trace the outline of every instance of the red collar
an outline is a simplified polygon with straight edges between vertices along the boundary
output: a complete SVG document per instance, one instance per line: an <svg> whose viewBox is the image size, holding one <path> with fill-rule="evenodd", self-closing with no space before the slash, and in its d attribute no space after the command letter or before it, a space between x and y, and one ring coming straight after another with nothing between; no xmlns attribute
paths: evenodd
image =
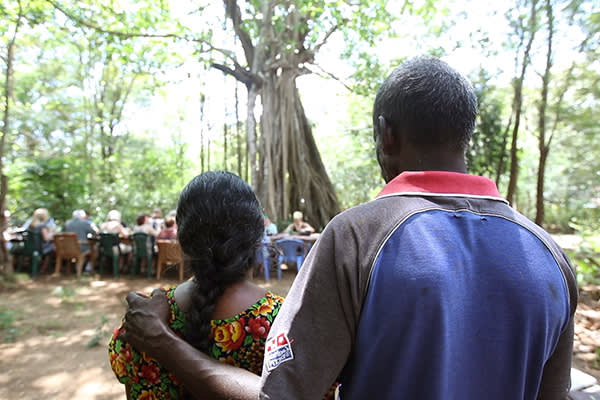
<svg viewBox="0 0 600 400"><path fill-rule="evenodd" d="M492 180L485 177L454 172L438 171L408 171L402 173L389 182L377 196L417 194L441 195L474 196L491 197L500 200L504 200L499 193L495 184Z"/></svg>

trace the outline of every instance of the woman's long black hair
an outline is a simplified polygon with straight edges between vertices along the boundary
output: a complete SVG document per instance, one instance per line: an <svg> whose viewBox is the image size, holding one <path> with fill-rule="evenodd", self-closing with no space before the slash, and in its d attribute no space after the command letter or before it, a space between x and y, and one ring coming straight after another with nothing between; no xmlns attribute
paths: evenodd
<svg viewBox="0 0 600 400"><path fill-rule="evenodd" d="M178 204L176 217L178 228L177 236L183 252L186 267L192 270L194 275L194 288L191 300L191 306L186 315L186 326L185 337L188 342L200 350L207 351L210 341L211 319L217 301L227 287L245 279L249 270L255 265L257 249L260 245L264 230L264 225L260 204L250 186L236 175L225 171L209 171L201 174L192 179L182 191Z"/></svg>

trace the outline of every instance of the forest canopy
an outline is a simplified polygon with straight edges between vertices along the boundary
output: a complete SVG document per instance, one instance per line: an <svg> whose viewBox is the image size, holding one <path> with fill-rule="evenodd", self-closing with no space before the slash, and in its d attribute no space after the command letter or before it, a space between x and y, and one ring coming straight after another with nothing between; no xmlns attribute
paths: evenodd
<svg viewBox="0 0 600 400"><path fill-rule="evenodd" d="M103 221L109 209L120 209L126 222L157 207L166 212L175 208L180 189L194 174L211 169L230 169L251 183L268 214L282 225L299 209L311 223L321 228L339 211L373 198L383 184L375 159L372 140L371 109L376 87L401 60L425 54L441 57L470 78L477 92L480 111L468 159L470 172L489 176L514 206L540 224L557 231L589 230L598 225L600 200L600 141L598 135L600 60L600 8L596 1L519 0L483 7L464 0L378 1L225 0L221 2L104 0L71 2L60 0L5 0L0 2L2 71L2 127L0 143L1 207L12 214L14 224L24 220L38 207L46 207L59 222L67 220L74 209L88 209L95 220Z"/></svg>

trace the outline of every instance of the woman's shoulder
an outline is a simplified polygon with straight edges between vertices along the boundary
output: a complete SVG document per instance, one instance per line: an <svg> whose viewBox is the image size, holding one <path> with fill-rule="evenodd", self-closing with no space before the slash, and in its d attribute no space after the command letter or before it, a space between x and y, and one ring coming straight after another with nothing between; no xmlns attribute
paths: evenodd
<svg viewBox="0 0 600 400"><path fill-rule="evenodd" d="M266 317L271 321L276 316L284 300L284 298L269 291L267 291L261 298L244 310L230 317L218 319L219 318L213 319L212 324L213 326L224 325L247 318Z"/></svg>

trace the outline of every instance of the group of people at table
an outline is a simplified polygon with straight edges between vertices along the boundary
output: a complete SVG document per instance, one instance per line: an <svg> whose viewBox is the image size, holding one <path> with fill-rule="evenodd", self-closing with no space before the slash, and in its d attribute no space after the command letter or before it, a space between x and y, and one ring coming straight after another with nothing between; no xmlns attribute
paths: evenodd
<svg viewBox="0 0 600 400"><path fill-rule="evenodd" d="M99 232L113 233L119 236L120 270L131 263L131 256L133 248L131 242L131 235L135 233L144 233L157 240L177 240L176 210L171 211L163 220L161 209L155 208L151 215L145 214L139 215L133 228L128 227L122 220L121 213L117 210L110 210L107 214L106 221L98 225L90 219L89 213L85 210L79 209L73 211L72 218L67 221L61 231L75 233L78 239L81 253L87 261L84 273L93 273L94 262L90 259L97 252L91 251L90 243L95 246ZM42 242L42 269L46 269L55 250L53 242L54 234L59 231L55 222L46 208L37 208L31 218L20 228L7 232L5 238L9 247L20 240L19 233L25 230L37 231L41 234ZM289 235L300 235L309 243L314 242L318 236L313 227L304 220L302 212L296 210L293 214L293 221L279 234L277 226L267 215L262 216L265 228L263 242L266 244ZM57 262L55 266L54 276L60 276L61 263ZM18 246L11 249L12 254L18 255ZM156 254L156 245L154 250Z"/></svg>
<svg viewBox="0 0 600 400"><path fill-rule="evenodd" d="M5 232L5 239L11 253L15 256L19 255L20 234L27 230L40 233L42 242L41 246L42 270L46 269L55 252L54 241L54 236L57 232L76 233L82 257L81 262L86 257L88 261L84 273L93 273L91 255L95 254L89 244L96 245L98 235L102 232L117 234L120 240L119 251L121 255L121 262L120 267L130 264L132 251L131 236L136 233L144 233L157 240L177 240L177 225L174 211L170 212L166 217L162 219L162 212L158 208L153 211L151 215L141 214L136 219L136 223L131 229L122 221L121 214L118 210L110 210L107 214L106 221L99 226L90 219L89 215L85 210L79 209L73 211L72 218L65 222L64 227L60 230L46 208L37 208L32 216L22 227ZM56 262L53 275L60 275L61 262Z"/></svg>

